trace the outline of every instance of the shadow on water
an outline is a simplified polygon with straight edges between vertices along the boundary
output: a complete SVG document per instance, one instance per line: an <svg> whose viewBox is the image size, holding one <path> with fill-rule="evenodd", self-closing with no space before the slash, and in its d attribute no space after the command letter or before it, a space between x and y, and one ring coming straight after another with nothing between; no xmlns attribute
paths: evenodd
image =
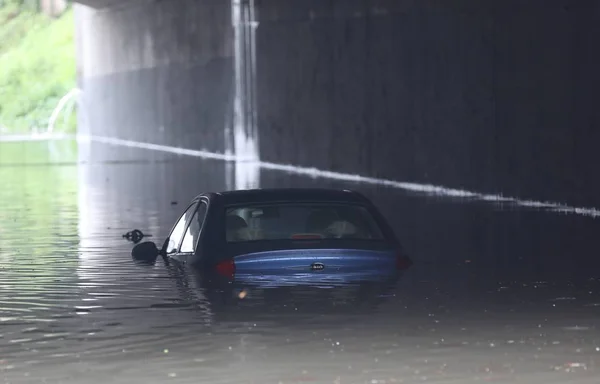
<svg viewBox="0 0 600 384"><path fill-rule="evenodd" d="M598 221L590 218L481 203L433 199L387 188L303 177L262 170L258 181L236 176L244 165L99 144L49 143L0 143L0 176L5 182L0 190L0 373L9 382L62 381L100 382L163 381L227 383L250 382L400 382L463 382L467 380L529 383L598 382L600 309L599 261L597 248ZM207 287L200 275L158 261L155 265L138 265L130 260L131 244L121 236L135 227L153 235L152 241L163 240L189 200L202 191L242 188L257 181L260 187L331 187L356 189L370 197L387 217L415 263L394 285L350 286L337 289L308 288L255 289L247 286Z"/></svg>

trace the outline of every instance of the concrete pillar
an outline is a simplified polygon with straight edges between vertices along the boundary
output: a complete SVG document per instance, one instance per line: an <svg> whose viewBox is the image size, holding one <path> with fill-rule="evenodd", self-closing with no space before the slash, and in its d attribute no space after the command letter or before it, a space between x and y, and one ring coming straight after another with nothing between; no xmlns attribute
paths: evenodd
<svg viewBox="0 0 600 384"><path fill-rule="evenodd" d="M225 148L225 132L232 124L233 54L231 18L231 5L228 1L214 0L192 0L158 1L131 0L116 8L99 11L81 6L76 15L79 37L78 57L82 78L80 83L83 93L80 115L82 133L175 146L224 152Z"/></svg>

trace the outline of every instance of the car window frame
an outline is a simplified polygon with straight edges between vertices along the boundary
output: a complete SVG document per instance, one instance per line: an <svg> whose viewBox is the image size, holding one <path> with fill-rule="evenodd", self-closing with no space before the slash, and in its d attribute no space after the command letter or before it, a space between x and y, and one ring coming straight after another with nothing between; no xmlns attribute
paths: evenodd
<svg viewBox="0 0 600 384"><path fill-rule="evenodd" d="M195 202L196 206L193 215L192 213L192 218L185 228L184 230L184 234L178 247L178 252L174 253L180 255L195 255L198 249L198 245L202 236L203 230L205 226L205 222L208 215L209 206L208 199L204 198L200 198ZM199 211L199 207L203 204L207 205L204 213L204 217L201 225L198 231L198 236L191 252L182 252L181 247L186 236L189 228Z"/></svg>
<svg viewBox="0 0 600 384"><path fill-rule="evenodd" d="M184 229L184 234L179 241L176 247L176 252L168 253L168 246L170 242L173 232L177 226L191 208L195 206L192 216L196 213L199 204L199 200L195 200L190 203L179 217L175 223L172 227L165 241L164 250L165 254L168 256L176 255L180 253L181 245L185 236L185 233L190 223L187 224Z"/></svg>

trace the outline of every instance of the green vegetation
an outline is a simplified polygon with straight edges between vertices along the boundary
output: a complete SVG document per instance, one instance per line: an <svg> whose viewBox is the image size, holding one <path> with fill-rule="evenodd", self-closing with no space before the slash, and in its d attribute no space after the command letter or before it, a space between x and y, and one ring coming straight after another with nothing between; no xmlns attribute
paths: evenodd
<svg viewBox="0 0 600 384"><path fill-rule="evenodd" d="M70 7L60 18L52 18L33 9L23 5L23 1L0 1L0 133L27 133L33 131L45 131L51 114L61 98L76 86L76 78L73 11ZM56 122L56 131L73 133L76 129L74 113L65 122L62 115Z"/></svg>

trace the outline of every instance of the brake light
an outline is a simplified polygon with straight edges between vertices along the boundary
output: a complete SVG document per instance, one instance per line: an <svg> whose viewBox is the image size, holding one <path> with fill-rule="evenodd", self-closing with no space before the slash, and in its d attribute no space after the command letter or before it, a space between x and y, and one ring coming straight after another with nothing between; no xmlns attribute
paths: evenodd
<svg viewBox="0 0 600 384"><path fill-rule="evenodd" d="M233 278L236 270L235 263L233 260L228 260L220 263L216 265L216 271L221 275L229 278Z"/></svg>
<svg viewBox="0 0 600 384"><path fill-rule="evenodd" d="M411 259L403 253L401 252L397 254L396 263L396 268L399 270L404 270L409 268L413 263Z"/></svg>

